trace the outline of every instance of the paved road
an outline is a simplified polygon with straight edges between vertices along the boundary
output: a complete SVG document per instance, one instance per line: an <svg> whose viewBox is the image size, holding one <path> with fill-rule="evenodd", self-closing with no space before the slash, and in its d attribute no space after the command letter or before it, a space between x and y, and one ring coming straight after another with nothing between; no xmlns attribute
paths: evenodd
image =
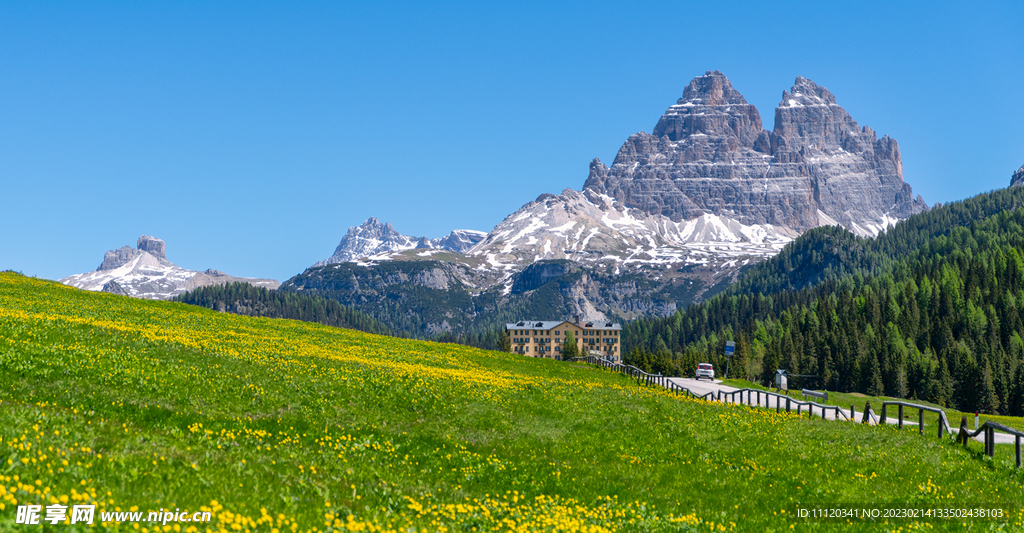
<svg viewBox="0 0 1024 533"><path fill-rule="evenodd" d="M692 378L667 378L667 381L688 389L699 396L710 392L714 393L716 398L721 394L733 392L739 389L725 385L720 381L698 380ZM736 402L745 404L756 405L767 408L786 410L786 399L761 394L759 399L756 393L750 399L745 392L741 399L739 394L735 395ZM848 420L852 418L859 422L863 416L863 411L857 411L852 417L850 408L840 408L839 420ZM905 409L904 426L917 426L917 412L913 409ZM1014 436L996 431L995 435L997 444L1012 444L1016 441ZM932 413L926 413L926 431L934 434L937 430L934 419L936 415ZM807 416L807 409L811 408L813 417L818 418L822 417L822 408L811 406L802 406L801 411L802 416ZM897 411L893 408L888 414L887 424L897 424ZM836 419L836 411L833 407L824 410L826 419L832 420ZM804 401L802 395L791 392L794 401ZM874 412L870 424L877 424L879 417ZM980 442L984 441L984 435L980 434L973 439ZM953 434L960 432L959 427L952 427ZM731 402L731 397L722 397L722 401ZM798 406L791 404L791 410L795 412ZM806 400L815 401L814 397ZM907 419L908 415L914 420Z"/></svg>

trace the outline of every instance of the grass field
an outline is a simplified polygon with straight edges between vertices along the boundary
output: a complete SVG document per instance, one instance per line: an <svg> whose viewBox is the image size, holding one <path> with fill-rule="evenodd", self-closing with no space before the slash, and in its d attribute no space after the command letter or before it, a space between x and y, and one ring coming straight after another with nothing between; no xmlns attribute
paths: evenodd
<svg viewBox="0 0 1024 533"><path fill-rule="evenodd" d="M939 529L1024 530L1020 504L1024 476L1005 452L989 460L980 451L893 429L802 419L792 415L680 399L599 368L441 344L395 339L306 323L220 314L201 308L86 292L5 272L0 285L0 530L40 530L15 524L17 504L92 503L101 511L174 509L210 511L213 521L201 524L112 521L90 527L46 524L44 531L559 531L817 531ZM797 507L813 504L930 508L1003 506L1012 513L997 521L950 520L822 522L797 518Z"/></svg>

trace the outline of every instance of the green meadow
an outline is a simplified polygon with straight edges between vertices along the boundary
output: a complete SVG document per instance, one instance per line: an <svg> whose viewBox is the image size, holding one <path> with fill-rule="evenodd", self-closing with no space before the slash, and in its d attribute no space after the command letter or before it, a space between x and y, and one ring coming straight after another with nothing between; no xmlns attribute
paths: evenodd
<svg viewBox="0 0 1024 533"><path fill-rule="evenodd" d="M1024 475L1014 467L1011 447L999 446L994 460L983 456L980 444L968 448L906 430L800 418L792 414L683 399L605 369L444 344L399 339L296 321L235 316L177 303L147 301L84 291L11 273L1 273L0 292L0 529L12 531L403 531L787 531L1024 530ZM998 519L920 518L832 520L801 518L798 511L812 506L887 509L1001 509ZM18 505L96 505L94 524L15 525ZM101 521L99 517L162 509L210 512L210 522Z"/></svg>

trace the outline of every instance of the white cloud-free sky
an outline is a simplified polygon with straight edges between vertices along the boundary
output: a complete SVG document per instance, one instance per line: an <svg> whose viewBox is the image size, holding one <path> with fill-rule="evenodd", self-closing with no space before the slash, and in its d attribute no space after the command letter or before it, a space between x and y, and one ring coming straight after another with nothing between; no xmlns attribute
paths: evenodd
<svg viewBox="0 0 1024 533"><path fill-rule="evenodd" d="M408 235L440 237L457 228L488 230L538 194L581 187L594 156L610 164L622 142L632 133L650 130L693 77L720 69L759 111L768 130L781 95L800 74L829 89L859 123L900 141L906 181L929 203L953 201L1009 184L1010 174L1024 163L1024 4L1017 2L682 2L396 2L26 2L0 2L0 267L52 279L95 269L106 250L132 244L141 233L165 239L169 258L181 267L284 280L331 254L346 229L374 216Z"/></svg>

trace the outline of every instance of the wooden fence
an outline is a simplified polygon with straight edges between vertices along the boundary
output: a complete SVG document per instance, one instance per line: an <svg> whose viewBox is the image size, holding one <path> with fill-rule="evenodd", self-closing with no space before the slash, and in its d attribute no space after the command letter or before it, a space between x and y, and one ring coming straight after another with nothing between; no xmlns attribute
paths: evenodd
<svg viewBox="0 0 1024 533"><path fill-rule="evenodd" d="M614 362L598 356L592 355L574 358L573 360L595 364L633 377L641 384L658 385L680 395L692 398L761 407L761 394L765 395L765 406L770 409L771 398L775 398L777 413L782 411L784 398L786 412L791 412L794 407L799 416L802 409L806 406L809 418L813 418L815 406L820 410L822 419L826 419L826 412L832 410L837 421L841 417L849 421L856 421L856 408L851 406L849 417L841 407L808 401L800 401L785 395L757 389L746 388L728 392L710 392L700 395L660 374L649 374L634 366ZM954 434L944 411L940 409L902 401L882 401L881 416L876 421L872 416L869 403L865 408L863 421L866 423L869 419L880 424L887 424L887 408L892 405L898 409L898 428L902 430L904 418L904 408L918 409L918 421L919 433L923 435L924 427L924 412L937 413L938 438ZM1022 465L1021 442L1024 432L988 420L972 434L967 427L966 418L962 418L960 427L956 438L966 446L968 439L984 434L985 454L994 458L995 444L995 430L1015 436L1016 464L1018 470Z"/></svg>

